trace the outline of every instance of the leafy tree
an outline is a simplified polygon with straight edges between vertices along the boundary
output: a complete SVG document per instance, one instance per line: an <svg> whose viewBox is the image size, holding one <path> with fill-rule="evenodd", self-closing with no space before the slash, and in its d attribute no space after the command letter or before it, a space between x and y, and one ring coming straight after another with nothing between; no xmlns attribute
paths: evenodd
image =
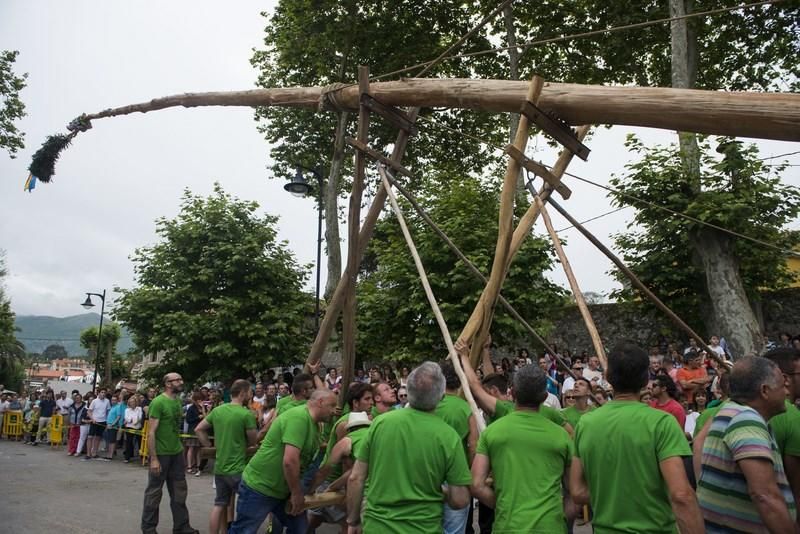
<svg viewBox="0 0 800 534"><path fill-rule="evenodd" d="M113 359L115 352L117 343L121 336L121 329L118 323L111 322L103 324L99 353L98 350L98 338L99 326L88 327L81 332L80 337L81 346L94 353L93 360L98 370L98 380L102 376L105 384L110 385L112 381L112 376L110 372L114 365L108 366Z"/></svg>
<svg viewBox="0 0 800 534"><path fill-rule="evenodd" d="M701 141L701 190L695 192L684 178L683 162L675 145L647 148L634 136L629 136L626 146L632 151L643 156L641 160L628 165L626 174L610 181L616 188L630 195L706 222L770 243L787 250L800 242L799 233L782 230L800 211L800 192L795 188L781 184L780 175L786 164L769 165L759 159L756 147L725 139L716 147L723 157L711 156L709 138ZM638 210L629 225L632 230L615 235L615 241L631 269L669 305L685 319L696 324L706 324L709 334L716 333L706 294L704 269L692 244L703 225L641 203L632 202ZM781 288L791 282L783 254L748 240L727 236L738 265L749 299L755 303L761 288ZM639 296L633 289L624 288L613 295L631 301ZM620 206L632 203L627 197L615 196L613 202Z"/></svg>
<svg viewBox="0 0 800 534"><path fill-rule="evenodd" d="M0 147L6 150L11 158L15 158L17 151L24 148L24 133L18 130L14 123L26 115L24 103L19 98L19 93L26 85L27 73L19 76L14 73L13 66L19 51L0 50Z"/></svg>
<svg viewBox="0 0 800 534"><path fill-rule="evenodd" d="M440 357L446 350L397 220L391 215L379 222L364 261L358 289L358 345L360 358L418 361ZM446 187L427 187L419 200L431 217L477 267L485 273L489 272L494 254L498 220L499 192L473 178L467 178ZM446 321L455 330L466 322L485 284L475 278L414 211L406 209L404 214ZM554 257L548 241L532 237L524 243L503 287L503 295L544 335L552 325L545 317L566 302L564 290L548 281L542 274L553 265ZM502 308L498 306L492 330L493 339L503 345L517 344L528 333Z"/></svg>
<svg viewBox="0 0 800 534"><path fill-rule="evenodd" d="M68 354L66 350L62 345L56 344L51 344L44 349L42 356L48 360L61 359L68 358ZM95 342L96 340L96 333L95 331Z"/></svg>
<svg viewBox="0 0 800 534"><path fill-rule="evenodd" d="M162 364L149 370L150 376L157 376L168 371L179 371L188 383L203 379L225 380L248 375L271 366L299 360L312 334L304 322L314 309L312 299L301 291L306 275L284 243L276 240L277 217L257 214L258 204L232 198L216 183L213 195L203 198L185 191L180 212L175 219L157 219L156 230L161 242L137 250L133 257L137 286L131 289L115 288L121 295L115 306L114 316L126 325L140 351L146 353L167 352Z"/></svg>
<svg viewBox="0 0 800 534"><path fill-rule="evenodd" d="M5 294L4 286L2 284L7 273L4 255L0 250L0 382L9 385L17 370L18 366L21 366L25 356L25 345L16 338L15 315L12 311L10 301Z"/></svg>

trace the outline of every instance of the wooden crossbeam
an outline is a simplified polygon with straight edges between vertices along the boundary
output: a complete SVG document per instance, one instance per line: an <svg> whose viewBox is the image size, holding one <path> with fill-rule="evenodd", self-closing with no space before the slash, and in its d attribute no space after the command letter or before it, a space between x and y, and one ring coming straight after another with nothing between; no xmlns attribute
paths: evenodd
<svg viewBox="0 0 800 534"><path fill-rule="evenodd" d="M585 161L588 157L590 151L577 137L568 127L555 120L536 106L532 101L526 100L522 105L520 112L539 127L547 134L564 146L573 153Z"/></svg>
<svg viewBox="0 0 800 534"><path fill-rule="evenodd" d="M407 113L395 107L384 104L367 93L362 93L360 97L360 104L383 118L389 123L411 136L417 135L418 129L410 118Z"/></svg>
<svg viewBox="0 0 800 534"><path fill-rule="evenodd" d="M375 150L355 139L347 137L345 140L347 144L370 157L370 158L383 164L391 168L397 172L410 178L413 177L412 172L396 161Z"/></svg>
<svg viewBox="0 0 800 534"><path fill-rule="evenodd" d="M551 186L565 199L569 199L572 193L570 189L565 185L543 165L529 158L512 144L508 144L505 149L505 153L517 161L523 167L529 171L540 177Z"/></svg>

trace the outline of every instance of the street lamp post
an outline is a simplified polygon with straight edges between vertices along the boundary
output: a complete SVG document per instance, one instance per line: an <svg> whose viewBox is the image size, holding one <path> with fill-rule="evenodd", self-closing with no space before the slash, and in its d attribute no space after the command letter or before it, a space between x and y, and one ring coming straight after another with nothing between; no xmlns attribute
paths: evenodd
<svg viewBox="0 0 800 534"><path fill-rule="evenodd" d="M322 245L323 207L323 180L321 172L317 169L308 168L300 165L296 165L296 172L291 182L287 183L283 188L296 197L304 197L308 195L312 188L306 179L303 174L303 170L313 173L317 180L318 186L318 227L317 246L316 275L316 286L315 295L316 299L315 310L315 331L319 332L320 304L321 254Z"/></svg>
<svg viewBox="0 0 800 534"><path fill-rule="evenodd" d="M99 361L101 350L101 339L104 314L104 310L106 291L104 288L103 294L86 292L86 300L81 304L87 310L95 306L94 305L90 296L98 296L101 300L101 309L96 352L94 374L92 384L92 391L95 392L98 372L99 372ZM110 368L108 362L106 366Z"/></svg>

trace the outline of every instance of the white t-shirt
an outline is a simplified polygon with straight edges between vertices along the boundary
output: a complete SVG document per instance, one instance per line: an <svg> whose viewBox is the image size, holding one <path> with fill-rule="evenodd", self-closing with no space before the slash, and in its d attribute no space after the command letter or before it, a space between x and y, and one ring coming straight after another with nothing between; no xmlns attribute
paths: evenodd
<svg viewBox="0 0 800 534"><path fill-rule="evenodd" d="M124 426L129 428L140 429L142 425L142 411L141 407L137 406L133 408L129 407L125 409L124 420Z"/></svg>
<svg viewBox="0 0 800 534"><path fill-rule="evenodd" d="M263 407L266 401L266 395L261 396L263 397L258 397L254 395L252 399L252 402L260 405Z"/></svg>
<svg viewBox="0 0 800 534"><path fill-rule="evenodd" d="M69 414L69 409L73 404L73 400L69 398L61 399L63 398L57 398L56 403L60 414L65 416Z"/></svg>
<svg viewBox="0 0 800 534"><path fill-rule="evenodd" d="M559 410L561 410L561 404L557 396L553 394L548 392L548 395L546 399L543 404L552 408Z"/></svg>
<svg viewBox="0 0 800 534"><path fill-rule="evenodd" d="M107 420L107 416L111 408L110 402L107 398L102 400L98 397L93 400L89 406L89 410L91 413L92 420L97 423L105 423Z"/></svg>
<svg viewBox="0 0 800 534"><path fill-rule="evenodd" d="M583 371L582 376L591 382L596 384L600 384L603 380L603 375L602 371L598 370L592 370L587 367ZM595 381L595 377L597 380Z"/></svg>
<svg viewBox="0 0 800 534"><path fill-rule="evenodd" d="M684 428L685 432L691 434L689 435L694 435L694 431L696 426L696 422L700 415L700 412L693 411L686 415L685 425Z"/></svg>
<svg viewBox="0 0 800 534"><path fill-rule="evenodd" d="M574 377L568 376L564 381L562 388L562 392L566 392L571 390L574 389L575 381Z"/></svg>

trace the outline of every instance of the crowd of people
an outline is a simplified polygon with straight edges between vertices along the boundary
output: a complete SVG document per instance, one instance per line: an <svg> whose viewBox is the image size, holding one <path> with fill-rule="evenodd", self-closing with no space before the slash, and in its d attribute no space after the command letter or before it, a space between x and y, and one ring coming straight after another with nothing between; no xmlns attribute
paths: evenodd
<svg viewBox="0 0 800 534"><path fill-rule="evenodd" d="M186 503L188 474L199 475L207 466L199 448L214 446L214 483L216 493L209 523L211 532L254 533L268 520L273 532L306 533L325 523L339 524L344 533L406 531L458 533L473 532L476 521L480 532L570 532L585 505L591 509L594 532L800 532L796 516L800 485L800 350L790 336L763 356L747 356L730 362L716 337L709 344L717 359L690 343L686 348L645 351L631 343L621 343L609 352L605 367L596 355L544 354L534 363L523 348L515 358L493 361L489 341L483 348L481 365L471 366L468 345L455 344L477 412L461 397L462 385L452 361L426 362L416 367L382 365L356 371L353 383L343 385L340 370L314 367L238 380L218 389L209 386L186 392L180 374L166 374L160 389L137 393L99 389L97 395L47 391L3 398L0 407L25 413L25 441L34 445L46 439L48 422L57 412L67 420L67 455L111 461L120 449L125 462L137 456L140 437L147 441L149 473L140 527L144 533L156 532L163 484L168 486L175 533L193 533ZM307 510L307 498L319 493L324 502ZM346 491L346 502L329 496Z"/></svg>

